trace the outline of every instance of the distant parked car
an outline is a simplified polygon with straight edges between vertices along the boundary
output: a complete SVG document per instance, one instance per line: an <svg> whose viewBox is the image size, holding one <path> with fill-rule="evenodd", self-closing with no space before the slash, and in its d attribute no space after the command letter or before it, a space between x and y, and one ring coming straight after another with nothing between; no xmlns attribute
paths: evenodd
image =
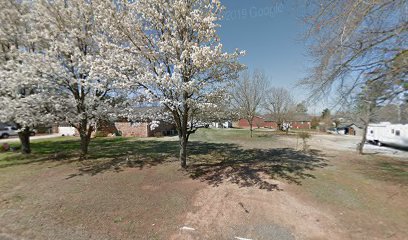
<svg viewBox="0 0 408 240"><path fill-rule="evenodd" d="M210 124L209 124L205 122L197 122L193 124L194 128L209 128ZM188 123L188 127L191 127L191 123Z"/></svg>
<svg viewBox="0 0 408 240"><path fill-rule="evenodd" d="M15 127L11 126L5 126L7 127L0 128L0 137L3 138L7 138L11 136L15 136L18 135L17 130L19 130Z"/></svg>
<svg viewBox="0 0 408 240"><path fill-rule="evenodd" d="M11 136L17 136L18 134L18 128L14 126L5 126L7 127L0 128L0 138L7 138ZM35 129L31 129L30 132L30 136L35 136L37 132L37 130Z"/></svg>

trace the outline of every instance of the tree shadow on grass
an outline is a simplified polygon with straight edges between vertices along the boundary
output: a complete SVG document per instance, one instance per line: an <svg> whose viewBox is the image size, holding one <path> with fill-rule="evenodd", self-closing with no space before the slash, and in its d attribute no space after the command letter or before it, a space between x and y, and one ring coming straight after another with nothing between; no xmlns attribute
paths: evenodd
<svg viewBox="0 0 408 240"><path fill-rule="evenodd" d="M328 165L319 151L312 151L305 153L289 148L255 149L243 149L238 144L224 143L214 143L195 141L189 143L188 150L188 161L189 167L185 170L189 177L205 182L212 186L217 186L227 181L234 183L242 187L257 187L268 190L278 190L279 186L273 180L283 180L289 183L300 184L302 179L315 177L310 172ZM33 150L35 154L22 161L17 160L1 165L0 168L16 165L47 162L56 162L55 166L77 162L78 172L69 175L66 179L86 175L92 176L106 172L120 172L127 168L141 168L154 166L171 161L178 161L179 145L177 141L145 140L141 141L133 138L96 138L91 142L88 160L78 161L79 139L64 139L57 141L48 141L33 143Z"/></svg>
<svg viewBox="0 0 408 240"><path fill-rule="evenodd" d="M89 149L89 154L87 160L81 161L79 152L80 146L79 138L62 138L56 140L36 142L32 142L32 154L24 155L18 152L15 153L9 152L2 156L0 154L0 168L5 168L20 165L32 164L34 163L39 164L49 162L57 163L55 166L76 162L84 163L82 165L102 165L99 172L103 172L104 168L109 169L109 166L121 165L127 159L132 158L132 164L143 167L144 163L152 162L160 162L162 155L172 155L178 152L178 144L168 144L164 141L140 141L136 138L96 138L91 141Z"/></svg>
<svg viewBox="0 0 408 240"><path fill-rule="evenodd" d="M275 190L280 190L279 186L272 180L283 180L287 182L300 185L302 180L306 178L314 178L310 171L328 166L320 151L312 150L306 153L289 148L263 149L243 149L236 145L232 144L222 144L222 146L214 146L214 144L196 142L190 147L192 154L190 164L188 171L190 176L194 179L198 179L212 186L217 186L226 181L239 185L241 187L256 187L270 191Z"/></svg>
<svg viewBox="0 0 408 240"><path fill-rule="evenodd" d="M289 148L263 149L244 149L236 144L225 144L194 141L188 145L188 167L186 171L189 177L205 182L212 186L218 186L225 182L230 182L238 185L241 187L256 187L270 191L275 190L280 190L278 184L272 180L283 180L289 183L301 185L301 180L308 178L315 178L310 172L316 169L325 167L327 164L320 152L316 150L312 150L307 153ZM98 145L98 153L94 153L89 160L83 162L77 173L69 175L67 179L79 176L88 175L92 176L109 171L120 172L127 168L139 168L150 167L172 161L177 161L179 146L177 141L131 141L129 142L121 142L117 145L113 145L109 142Z"/></svg>
<svg viewBox="0 0 408 240"><path fill-rule="evenodd" d="M158 141L150 140L138 141L131 140L127 141L122 141L116 144L110 141L105 141L100 143L93 147L93 151L87 159L86 161L81 161L81 167L79 167L78 172L70 175L67 179L72 178L77 176L88 175L92 176L109 171L120 172L127 168L137 168L142 169L145 167L150 167L170 161L177 161L176 157L178 152L178 142L170 141Z"/></svg>

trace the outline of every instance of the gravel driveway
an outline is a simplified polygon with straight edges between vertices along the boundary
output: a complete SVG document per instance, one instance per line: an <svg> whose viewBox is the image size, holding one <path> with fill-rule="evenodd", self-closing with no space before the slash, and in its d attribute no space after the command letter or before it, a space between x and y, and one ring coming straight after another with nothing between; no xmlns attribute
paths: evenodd
<svg viewBox="0 0 408 240"><path fill-rule="evenodd" d="M336 150L356 151L357 144L360 142L361 136L336 135L314 135L308 143L318 149L322 147L327 149ZM371 144L365 144L364 149L364 153L378 154L385 155L393 157L399 157L404 158L408 157L408 151L394 148L390 147L382 146L381 147Z"/></svg>

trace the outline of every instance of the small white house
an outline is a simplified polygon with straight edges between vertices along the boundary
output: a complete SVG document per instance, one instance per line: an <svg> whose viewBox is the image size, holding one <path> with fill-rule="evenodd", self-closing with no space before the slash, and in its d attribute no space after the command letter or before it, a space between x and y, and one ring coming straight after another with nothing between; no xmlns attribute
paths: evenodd
<svg viewBox="0 0 408 240"><path fill-rule="evenodd" d="M223 122L212 122L211 127L214 128L232 128L232 121L227 121Z"/></svg>
<svg viewBox="0 0 408 240"><path fill-rule="evenodd" d="M392 124L388 122L384 122L377 124L369 124L367 131L367 136L366 134L367 141L374 143L378 145L386 144L387 145L408 148L408 124Z"/></svg>
<svg viewBox="0 0 408 240"><path fill-rule="evenodd" d="M63 127L58 127L58 134L60 134L62 136L74 136L76 135L76 131L74 127L65 126Z"/></svg>

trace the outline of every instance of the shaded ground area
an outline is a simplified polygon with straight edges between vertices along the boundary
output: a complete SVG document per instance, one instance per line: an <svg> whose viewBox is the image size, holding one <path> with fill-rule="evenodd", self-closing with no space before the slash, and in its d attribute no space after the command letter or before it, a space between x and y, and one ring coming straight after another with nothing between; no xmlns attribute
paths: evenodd
<svg viewBox="0 0 408 240"><path fill-rule="evenodd" d="M177 159L178 145L174 138L151 139L111 138L94 139L91 144L91 154L88 160L78 161L79 140L75 138L58 138L33 142L33 155L28 157L15 153L0 153L0 239L201 239L233 239L237 237L252 239L405 239L407 232L408 213L406 209L408 179L406 162L375 155L358 156L350 152L328 150L312 143L312 151L305 153L297 149L294 137L279 136L258 131L251 140L246 131L202 129L194 136L189 151L190 157L188 170L180 170Z"/></svg>
<svg viewBox="0 0 408 240"><path fill-rule="evenodd" d="M301 184L302 179L314 176L309 171L327 166L322 154L317 151L306 153L289 148L261 149L243 149L240 145L232 143L218 143L198 141L192 141L188 147L189 161L188 172L193 179L198 179L216 187L226 181L231 181L241 186L250 187L255 186L262 189L273 190L280 188L275 184L270 184L267 179L278 179L285 180L290 183ZM91 153L87 161L79 161L78 153L79 143L77 138L61 138L46 141L32 142L33 154L29 157L14 153L9 153L1 158L0 168L33 163L56 162L63 164L76 162L79 164L78 171L66 177L71 178L84 175L94 175L109 171L119 172L127 168L136 168L141 169L147 166L154 166L167 162L176 162L179 145L177 141L144 140L140 141L130 138L100 138L92 141L90 149Z"/></svg>
<svg viewBox="0 0 408 240"><path fill-rule="evenodd" d="M225 144L218 146L220 144L193 142L192 149L206 149L203 156L199 154L192 157L192 163L188 170L192 178L207 182L213 186L218 186L225 181L229 181L243 187L251 187L255 186L269 191L274 190L279 190L279 185L268 182L268 179L278 179L290 183L301 184L301 180L307 178L314 177L310 171L327 166L327 164L318 151L313 151L307 154L290 148L262 149L240 149L236 144Z"/></svg>

